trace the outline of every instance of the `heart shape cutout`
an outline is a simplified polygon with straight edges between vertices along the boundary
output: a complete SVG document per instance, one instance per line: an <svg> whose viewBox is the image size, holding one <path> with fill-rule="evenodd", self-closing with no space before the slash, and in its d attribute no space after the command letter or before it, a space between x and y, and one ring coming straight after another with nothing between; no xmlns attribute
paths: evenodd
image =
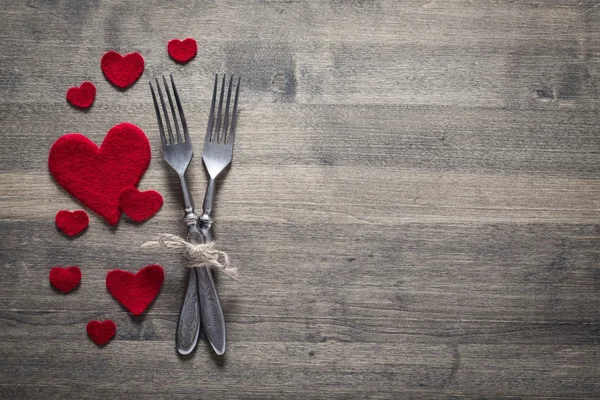
<svg viewBox="0 0 600 400"><path fill-rule="evenodd" d="M71 266L69 267L55 267L50 270L49 277L50 283L58 290L64 293L68 293L78 286L81 280L81 272L78 266Z"/></svg>
<svg viewBox="0 0 600 400"><path fill-rule="evenodd" d="M115 336L116 332L116 324L111 320L101 321L94 320L87 323L86 330L88 335L92 341L101 346L105 345L107 343Z"/></svg>
<svg viewBox="0 0 600 400"><path fill-rule="evenodd" d="M74 236L78 234L84 230L88 226L89 222L89 218L86 212L82 210L77 210L72 212L67 210L61 210L56 214L55 221L57 227L63 232L69 236Z"/></svg>
<svg viewBox="0 0 600 400"><path fill-rule="evenodd" d="M127 54L123 56L117 52L111 50L104 54L101 60L101 68L105 76L111 83L120 88L124 89L136 82L142 74L144 69L144 59L140 53L135 52Z"/></svg>
<svg viewBox="0 0 600 400"><path fill-rule="evenodd" d="M120 195L119 200L122 211L130 218L134 221L139 223L153 216L161 207L163 203L163 199L159 192L153 190L141 191L133 187L124 188Z"/></svg>
<svg viewBox="0 0 600 400"><path fill-rule="evenodd" d="M79 87L73 87L69 88L66 94L66 98L68 102L77 107L82 108L89 108L95 100L96 88L94 84L88 81L82 83Z"/></svg>
<svg viewBox="0 0 600 400"><path fill-rule="evenodd" d="M100 148L86 137L80 134L68 134L59 138L51 147L48 161L49 169L56 181L72 195L101 216L111 225L116 225L120 217L119 196L122 190L127 187L136 186L149 165L151 157L150 147L147 137L141 129L131 123L121 123L110 129L105 138Z"/></svg>
<svg viewBox="0 0 600 400"><path fill-rule="evenodd" d="M158 265L148 265L140 270L135 274L122 270L113 270L108 272L106 278L106 283L107 289L111 295L133 314L138 315L142 314L148 306L155 298L161 289L164 279L164 272L162 267Z"/></svg>
<svg viewBox="0 0 600 400"><path fill-rule="evenodd" d="M180 63L185 63L189 61L196 56L197 52L197 45L196 41L192 38L186 38L185 40L173 39L169 41L167 46L169 55L176 61Z"/></svg>

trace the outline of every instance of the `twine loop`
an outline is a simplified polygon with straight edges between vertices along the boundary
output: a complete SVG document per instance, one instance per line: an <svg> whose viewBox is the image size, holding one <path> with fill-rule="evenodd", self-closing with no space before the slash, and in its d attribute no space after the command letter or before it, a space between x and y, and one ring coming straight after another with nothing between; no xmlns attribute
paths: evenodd
<svg viewBox="0 0 600 400"><path fill-rule="evenodd" d="M204 267L221 271L225 274L234 279L238 280L238 269L231 266L230 258L226 252L219 250L215 248L216 242L212 241L207 243L199 243L197 244L191 243L178 236L170 234L161 234L156 241L150 241L143 244L142 248L163 248L182 252L187 261L187 267L193 268L196 267Z"/></svg>

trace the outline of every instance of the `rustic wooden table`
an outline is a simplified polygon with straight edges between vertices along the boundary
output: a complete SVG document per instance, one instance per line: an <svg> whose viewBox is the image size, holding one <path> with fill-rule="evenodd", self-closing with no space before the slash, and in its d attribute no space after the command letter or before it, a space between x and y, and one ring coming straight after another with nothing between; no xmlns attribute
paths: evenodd
<svg viewBox="0 0 600 400"><path fill-rule="evenodd" d="M592 0L469 1L465 0L285 0L165 2L4 0L0 6L0 399L177 398L213 399L284 398L597 398L600 392L600 53L600 2ZM185 274L179 257L139 249L141 244L162 232L183 234L179 187L162 157L147 80L169 71L178 79L197 154L188 177L198 203L207 181L200 158L214 72L244 74L234 164L218 189L215 233L242 272L243 282L217 278L229 330L226 356L215 357L204 340L191 360L178 357L174 347L174 334ZM92 212L88 232L71 241L56 230L53 218L58 210L82 208L48 174L47 157L51 143L66 132L81 132L99 144L109 128L125 120L143 128L152 143L152 162L139 187L160 190L166 201L160 213L140 226L123 219L115 230ZM166 279L161 294L143 317L133 319L105 290L105 272L116 267L133 271L156 261L165 267ZM143 77L127 91L118 91L105 80L99 66L100 55L109 50L141 52L147 61ZM83 272L82 284L73 294L60 295L49 286L48 270L55 265L79 265ZM91 79L99 92L90 111L77 111L64 101L67 87ZM117 337L103 349L91 343L84 332L88 320L112 318L118 325ZM197 58L185 66L175 64L166 53L167 40L192 36L199 42Z"/></svg>

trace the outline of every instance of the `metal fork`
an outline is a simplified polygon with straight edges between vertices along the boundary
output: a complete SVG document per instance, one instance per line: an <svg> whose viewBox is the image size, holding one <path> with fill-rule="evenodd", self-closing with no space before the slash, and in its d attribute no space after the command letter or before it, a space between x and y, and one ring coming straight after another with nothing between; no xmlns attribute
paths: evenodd
<svg viewBox="0 0 600 400"><path fill-rule="evenodd" d="M218 82L218 74L216 74L211 105L202 157L210 178L205 195L203 207L203 213L200 218L203 234L213 235L210 229L212 222L211 218L215 187L215 181L218 176L227 166L231 164L236 125L236 120L238 105L238 100L241 77L238 77L232 114L231 115L231 123L229 126L229 121L230 117L229 113L233 83L233 74L230 78L228 87L226 104L224 117L222 117L222 111L226 81L226 76L223 77L217 113L215 121L215 106L217 94Z"/></svg>
<svg viewBox="0 0 600 400"><path fill-rule="evenodd" d="M151 81L150 84L161 140L164 158L169 165L176 173L179 179L182 191L188 240L193 243L202 243L205 236L201 233L198 221L198 216L194 211L194 204L185 177L185 173L193 156L193 150L185 117L177 89L174 80L171 74L171 84L175 100L174 104L166 78L162 77L164 89L168 102L176 134L174 135L165 98L159 79L155 79L161 108ZM208 279L206 268L192 268L188 274L184 298L180 311L176 334L176 347L179 353L185 355L191 353L196 346L201 326L200 301L198 294L198 279ZM211 300L222 326L222 337L217 341L218 347L212 346L218 354L222 354L224 350L225 337L224 322L220 303L212 278L202 285L211 286L214 294ZM199 274L199 270L204 270L204 274ZM175 103L179 112L175 111Z"/></svg>
<svg viewBox="0 0 600 400"><path fill-rule="evenodd" d="M238 76L232 113L230 114L230 109L233 81L233 74L229 80L224 117L222 113L224 96L226 84L226 76L223 76L217 113L215 119L215 111L218 83L218 74L216 74L202 157L210 178L208 183L203 205L203 213L200 219L200 226L203 242L209 242L213 240L212 225L212 212L215 190L215 180L224 169L231 164L235 134L238 105L238 100L241 78ZM224 320L211 274L206 268L198 269L198 291L200 299L201 317L204 330L217 354L222 354L225 350L226 338Z"/></svg>

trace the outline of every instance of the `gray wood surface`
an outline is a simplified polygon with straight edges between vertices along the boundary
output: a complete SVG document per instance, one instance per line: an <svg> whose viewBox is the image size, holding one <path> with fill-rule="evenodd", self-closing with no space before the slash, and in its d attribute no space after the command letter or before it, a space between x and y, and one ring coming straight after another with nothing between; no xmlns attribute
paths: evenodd
<svg viewBox="0 0 600 400"><path fill-rule="evenodd" d="M599 398L600 382L600 2L596 0L443 0L385 0L121 1L2 0L0 8L0 399L160 398L165 399L331 398L382 399L439 398ZM180 258L138 248L161 232L183 234L179 190L173 176L163 163L147 80L166 72L173 73L179 84L197 155L188 177L198 204L206 181L200 158L214 72L244 74L234 163L217 192L215 233L242 272L243 282L217 277L228 327L227 355L215 357L204 340L191 360L176 356L173 336L185 281ZM115 230L90 211L90 227L84 235L71 241L55 230L54 217L58 210L81 208L48 174L47 157L51 143L66 132L81 132L99 144L109 128L124 120L143 128L152 142L152 162L139 187L160 190L166 201L160 213L140 226L123 219ZM105 272L116 267L134 271L150 263L160 263L166 270L165 286L145 316L133 318L105 291ZM147 61L143 77L127 91L118 91L105 80L98 65L102 53L140 51ZM55 265L80 265L83 284L72 294L60 295L49 286L48 270ZM91 79L97 86L97 99L89 112L78 111L65 103L66 88ZM192 36L199 42L197 58L185 66L175 64L166 53L167 40ZM85 326L90 319L115 319L118 336L104 348L98 348L86 337Z"/></svg>

